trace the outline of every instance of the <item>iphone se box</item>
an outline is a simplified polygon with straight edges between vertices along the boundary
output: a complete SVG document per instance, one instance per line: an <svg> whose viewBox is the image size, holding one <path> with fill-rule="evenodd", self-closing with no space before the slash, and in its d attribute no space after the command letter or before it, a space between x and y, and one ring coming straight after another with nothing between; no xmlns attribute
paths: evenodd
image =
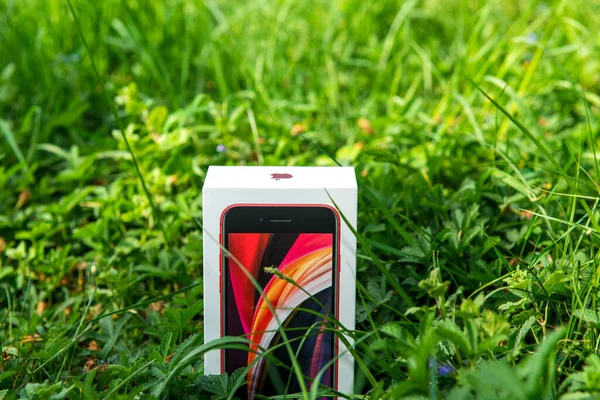
<svg viewBox="0 0 600 400"><path fill-rule="evenodd" d="M253 399L256 395L269 396L301 392L303 385L306 390L317 384L345 393L353 392L354 361L340 336L344 330L353 331L355 326L355 296L356 240L346 223L356 226L357 210L357 188L354 169L350 167L226 167L210 166L203 186L204 310L205 344L224 336L243 338L244 343L238 344L237 348L213 350L205 354L205 374L232 373L242 367L247 381L236 393L241 399ZM352 344L350 337L345 333L346 342Z"/></svg>

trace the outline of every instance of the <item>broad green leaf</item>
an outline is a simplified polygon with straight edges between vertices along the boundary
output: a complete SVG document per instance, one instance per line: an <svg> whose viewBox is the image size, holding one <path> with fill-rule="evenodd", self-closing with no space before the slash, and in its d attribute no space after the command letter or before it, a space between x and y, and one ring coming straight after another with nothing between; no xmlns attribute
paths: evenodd
<svg viewBox="0 0 600 400"><path fill-rule="evenodd" d="M5 277L6 277L14 273L15 271L12 267L8 266L10 267L2 267L0 270L0 281Z"/></svg>
<svg viewBox="0 0 600 400"><path fill-rule="evenodd" d="M512 353L514 357L518 353L519 347L523 339L524 339L535 323L537 319L533 316L531 316L523 323L516 333L512 342Z"/></svg>
<svg viewBox="0 0 600 400"><path fill-rule="evenodd" d="M168 109L163 106L158 106L153 108L149 114L146 124L149 130L161 133L163 125L168 115Z"/></svg>
<svg viewBox="0 0 600 400"><path fill-rule="evenodd" d="M385 325L381 327L381 331L386 334L398 340L402 341L413 342L414 340L413 336L404 328L398 324L391 323Z"/></svg>
<svg viewBox="0 0 600 400"><path fill-rule="evenodd" d="M594 369L600 372L600 356L597 354L590 354L586 359L586 361L589 367Z"/></svg>
<svg viewBox="0 0 600 400"><path fill-rule="evenodd" d="M173 335L172 332L167 332L161 339L160 347L161 355L166 358L169 354L171 344Z"/></svg>
<svg viewBox="0 0 600 400"><path fill-rule="evenodd" d="M563 270L557 270L553 272L543 284L544 287L549 296L556 293L564 293L564 294L568 293L567 286L566 288L565 282L568 280Z"/></svg>
<svg viewBox="0 0 600 400"><path fill-rule="evenodd" d="M461 303L460 310L461 315L463 315L469 317L475 317L479 316L480 312L480 306L477 302L473 300L467 299Z"/></svg>
<svg viewBox="0 0 600 400"><path fill-rule="evenodd" d="M194 316L201 312L203 308L203 304L202 302L198 302L198 303L193 304L183 310L181 314L181 322L182 326L186 325Z"/></svg>
<svg viewBox="0 0 600 400"><path fill-rule="evenodd" d="M495 337L499 335L504 335L508 333L510 326L505 317L501 315L488 310L483 315L483 319L480 326L483 331L490 337Z"/></svg>
<svg viewBox="0 0 600 400"><path fill-rule="evenodd" d="M597 312L593 310L587 309L577 309L573 314L578 318L585 322L592 324L598 327L600 327L600 313Z"/></svg>
<svg viewBox="0 0 600 400"><path fill-rule="evenodd" d="M593 395L589 393L581 391L580 392L566 393L560 396L560 400L595 400L598 398Z"/></svg>
<svg viewBox="0 0 600 400"><path fill-rule="evenodd" d="M1 382L6 379L18 373L20 371L16 370L13 370L1 373L0 374L0 382Z"/></svg>
<svg viewBox="0 0 600 400"><path fill-rule="evenodd" d="M553 382L549 375L554 373L555 366L554 355L558 343L565 335L566 331L563 329L550 333L536 350L535 353L519 364L518 369L519 375L526 381L525 392L531 398L542 398L542 394L546 391L548 386L552 386Z"/></svg>
<svg viewBox="0 0 600 400"><path fill-rule="evenodd" d="M204 390L214 394L212 398L214 400L223 400L228 398L245 380L244 376L246 375L247 371L245 368L240 368L233 372L230 376L226 373L219 375L214 375L202 376L199 380L200 387Z"/></svg>
<svg viewBox="0 0 600 400"><path fill-rule="evenodd" d="M445 295L451 282L448 281L442 282L441 272L439 268L435 268L431 270L431 271L427 279L421 280L418 285L418 286L426 291L431 298L439 298Z"/></svg>
<svg viewBox="0 0 600 400"><path fill-rule="evenodd" d="M410 381L403 381L405 382L400 382L392 386L386 393L383 397L383 399L390 400L404 399L408 397L411 393L418 392L423 392L419 385L414 382ZM423 396L422 398L427 398Z"/></svg>
<svg viewBox="0 0 600 400"><path fill-rule="evenodd" d="M469 386L475 393L475 399L482 400L511 399L516 400L527 399L524 386L512 368L504 361L492 361L485 364L477 369L467 371L460 377L460 381L467 382Z"/></svg>
<svg viewBox="0 0 600 400"><path fill-rule="evenodd" d="M464 354L469 355L473 354L473 349L471 344L464 331L461 330L455 323L448 321L440 321L434 325L438 334L441 338L446 339L450 341L456 345Z"/></svg>
<svg viewBox="0 0 600 400"><path fill-rule="evenodd" d="M524 179L520 180L505 172L494 168L493 175L501 180L508 186L512 188L523 195L528 199L535 199L536 197L535 193L531 190L528 184Z"/></svg>

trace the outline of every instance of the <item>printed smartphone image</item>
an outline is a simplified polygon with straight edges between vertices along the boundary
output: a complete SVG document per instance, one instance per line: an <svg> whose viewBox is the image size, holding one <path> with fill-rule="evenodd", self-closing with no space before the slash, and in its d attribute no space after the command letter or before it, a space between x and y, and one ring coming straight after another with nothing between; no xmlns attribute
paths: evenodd
<svg viewBox="0 0 600 400"><path fill-rule="evenodd" d="M231 374L238 369L248 367L247 382L235 395L241 399L254 399L257 395L272 396L300 392L298 374L293 371L289 348L283 345L281 330L283 330L302 374L307 390L316 384L336 389L336 367L337 339L331 330L334 326L330 318L337 319L338 279L338 241L339 219L336 211L328 206L252 206L233 206L225 211L222 218L221 242L226 251L222 251L221 278L222 336L246 337L251 343L248 350L228 349L222 350L222 371ZM259 292L249 276L253 278L265 295ZM282 279L278 274L291 279Z"/></svg>

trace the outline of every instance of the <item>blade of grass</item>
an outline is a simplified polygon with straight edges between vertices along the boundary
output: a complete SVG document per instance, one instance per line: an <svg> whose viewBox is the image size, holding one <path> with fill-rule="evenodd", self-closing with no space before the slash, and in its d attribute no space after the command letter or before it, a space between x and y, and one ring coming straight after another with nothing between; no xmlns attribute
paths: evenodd
<svg viewBox="0 0 600 400"><path fill-rule="evenodd" d="M71 0L66 0L75 22L76 27L80 38L85 48L93 69L114 119L118 126L127 149L131 156L136 173L151 207L160 229L163 234L166 246L170 248L170 243L169 238L162 222L160 211L153 200L141 171L139 164L132 147L126 135L126 131L122 121L118 114L115 106L108 93L104 80L98 70L84 34L77 14L72 4Z"/></svg>
<svg viewBox="0 0 600 400"><path fill-rule="evenodd" d="M67 344L65 346L50 357L46 359L43 363L34 370L33 373L37 372L61 354L68 350L74 345L76 344L79 338L80 338L87 333L90 329L89 327L85 329L84 329L79 335L75 337Z"/></svg>
<svg viewBox="0 0 600 400"><path fill-rule="evenodd" d="M133 378L137 375L141 373L149 367L156 361L154 360L150 360L150 361L144 364L130 375L117 384L103 399L104 400L110 399L112 396L116 394L119 389L125 385Z"/></svg>
<svg viewBox="0 0 600 400"><path fill-rule="evenodd" d="M396 37L404 21L409 17L410 13L417 3L416 1L409 1L404 3L402 7L400 7L389 29L385 39L383 45L377 68L380 74L386 69L392 50L396 41Z"/></svg>
<svg viewBox="0 0 600 400"><path fill-rule="evenodd" d="M337 161L337 159L324 148L317 143L314 142L309 139L303 134L301 134L300 137L307 142L317 149L320 152L325 155L333 161L336 165L341 166L343 165Z"/></svg>
<svg viewBox="0 0 600 400"><path fill-rule="evenodd" d="M260 165L264 165L264 160L261 149L260 139L256 122L252 109L248 106L247 114L251 129L256 149L257 154L257 158Z"/></svg>
<svg viewBox="0 0 600 400"><path fill-rule="evenodd" d="M33 131L30 142L29 148L27 152L26 158L28 163L32 163L31 162L33 158L33 154L36 148L38 138L40 130L42 111L41 107L36 106L34 109L34 113Z"/></svg>
<svg viewBox="0 0 600 400"><path fill-rule="evenodd" d="M368 198L376 204L378 209L385 215L387 220L392 226L402 237L408 244L412 246L416 246L416 241L400 224L394 217L387 206L383 203L370 187L363 185L361 187Z"/></svg>
<svg viewBox="0 0 600 400"><path fill-rule="evenodd" d="M36 182L32 174L28 164L23 155L18 145L15 140L14 135L8 124L8 122L0 118L0 130L5 138L6 141L19 161L23 170L27 176L30 182Z"/></svg>
<svg viewBox="0 0 600 400"><path fill-rule="evenodd" d="M556 222L567 225L573 227L577 227L582 229L586 232L593 233L598 236L600 236L600 232L596 231L596 229L576 222L572 222L567 220L562 220L562 219L541 214L528 210L523 209L519 209L519 211L525 211L529 212L532 216L536 216L544 219Z"/></svg>
<svg viewBox="0 0 600 400"><path fill-rule="evenodd" d="M10 314L12 308L12 304L10 296L7 287L5 287L5 293L7 301L7 305L5 314L4 315L0 321L0 328L2 328L3 327L5 322L8 318ZM0 357L0 365L2 368L2 370L6 370L5 361L4 362L4 357ZM4 348L2 337L4 335L0 335L0 349ZM10 328L11 324L7 324L9 325L9 336L10 334Z"/></svg>
<svg viewBox="0 0 600 400"><path fill-rule="evenodd" d="M389 270L381 262L370 248L364 237L358 233L340 209L335 201L328 192L326 193L346 225L357 239L363 248L367 253L373 262L386 278L391 285L409 307L414 307L414 304L406 292L394 278Z"/></svg>
<svg viewBox="0 0 600 400"><path fill-rule="evenodd" d="M591 146L594 159L594 163L596 172L596 177L597 181L596 184L600 184L600 168L596 153L596 145L594 136L591 124L591 115L588 102L586 99L584 87L583 68L581 50L579 56L580 60L580 93L582 101L583 102L586 115L587 129L588 127L589 142Z"/></svg>
<svg viewBox="0 0 600 400"><path fill-rule="evenodd" d="M97 289L96 285L94 288L89 298L76 330L73 336L73 342L78 337L82 327L84 321L87 316L93 300L95 296ZM91 283L93 278L91 271L91 265L88 265L87 268L88 279L86 281L86 289L89 289ZM65 357L56 376L55 384L59 381L62 371L64 368L69 357ZM72 363L72 355L69 362Z"/></svg>
<svg viewBox="0 0 600 400"><path fill-rule="evenodd" d="M537 148L541 150L550 162L554 165L557 170L562 170L560 165L545 146L523 125L510 113L497 102L490 96L474 81L467 77L467 78L488 100L510 120L514 124L518 127L520 131L526 135L536 146Z"/></svg>
<svg viewBox="0 0 600 400"><path fill-rule="evenodd" d="M140 302L134 304L114 311L108 312L89 320L84 322L85 325L88 325L109 316L121 314L130 310L138 309L159 301L168 299L178 294L183 293L193 288L203 284L203 282L202 281L191 284L185 287L162 296L155 297L151 299Z"/></svg>

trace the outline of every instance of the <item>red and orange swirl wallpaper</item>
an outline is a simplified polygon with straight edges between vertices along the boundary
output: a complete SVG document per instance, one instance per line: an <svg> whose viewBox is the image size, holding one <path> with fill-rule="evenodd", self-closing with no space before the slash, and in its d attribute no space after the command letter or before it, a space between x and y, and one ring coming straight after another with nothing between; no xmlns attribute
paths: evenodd
<svg viewBox="0 0 600 400"><path fill-rule="evenodd" d="M228 250L240 264L231 259L225 265L224 299L225 303L225 334L229 336L246 336L252 343L250 351L236 350L225 350L225 371L231 373L239 368L251 366L247 378L247 386L236 394L241 398L254 399L257 394L269 396L300 391L298 379L292 371L292 363L287 349L281 343L280 322L283 328L304 375L306 387L316 384L315 379L319 373L334 356L334 335L325 329L328 315L335 309L333 242L333 233L229 233L227 239ZM328 368L320 377L320 384L331 386L333 382L333 368ZM263 289L264 297L259 293L240 265L241 264ZM276 268L285 276L290 278L295 284L265 270L266 266ZM268 349L273 351L266 357L256 357ZM265 298L273 305L274 315Z"/></svg>

